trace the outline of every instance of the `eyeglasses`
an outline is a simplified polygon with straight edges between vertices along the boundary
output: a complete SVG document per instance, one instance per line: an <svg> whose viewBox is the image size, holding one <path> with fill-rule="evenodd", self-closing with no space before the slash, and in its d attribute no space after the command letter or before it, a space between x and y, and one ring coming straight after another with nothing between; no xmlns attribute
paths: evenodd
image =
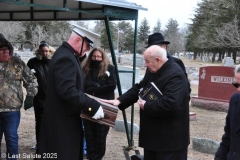
<svg viewBox="0 0 240 160"><path fill-rule="evenodd" d="M4 48L0 48L1 53L3 51L9 51L9 48L5 47Z"/></svg>
<svg viewBox="0 0 240 160"><path fill-rule="evenodd" d="M93 59L102 59L102 56L92 56Z"/></svg>
<svg viewBox="0 0 240 160"><path fill-rule="evenodd" d="M232 83L235 88L236 88L240 87L240 84L239 84L234 81Z"/></svg>

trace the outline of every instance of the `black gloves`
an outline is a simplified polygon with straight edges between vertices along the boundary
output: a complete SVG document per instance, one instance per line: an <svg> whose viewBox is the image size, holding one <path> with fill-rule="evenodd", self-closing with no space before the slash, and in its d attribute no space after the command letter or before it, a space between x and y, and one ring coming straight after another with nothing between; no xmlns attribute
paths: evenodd
<svg viewBox="0 0 240 160"><path fill-rule="evenodd" d="M24 103L24 109L26 110L32 107L33 105L33 96L29 96L27 95L25 100Z"/></svg>
<svg viewBox="0 0 240 160"><path fill-rule="evenodd" d="M97 88L98 86L99 88L100 84L96 82L92 85Z"/></svg>
<svg viewBox="0 0 240 160"><path fill-rule="evenodd" d="M91 96L93 94L95 89L101 86L100 85L100 84L96 82L95 83L91 83L91 85L89 85L86 89L86 93L90 94Z"/></svg>

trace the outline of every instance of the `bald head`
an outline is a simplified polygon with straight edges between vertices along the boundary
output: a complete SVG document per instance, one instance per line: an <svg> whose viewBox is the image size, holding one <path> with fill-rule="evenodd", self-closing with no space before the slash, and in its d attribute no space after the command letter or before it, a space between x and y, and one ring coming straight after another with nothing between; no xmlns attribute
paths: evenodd
<svg viewBox="0 0 240 160"><path fill-rule="evenodd" d="M168 60L167 59L166 54L167 56L166 50L165 50L159 46L158 45L154 45L150 47L144 52L144 55L148 55L155 58L156 57L158 57L164 61Z"/></svg>
<svg viewBox="0 0 240 160"><path fill-rule="evenodd" d="M150 47L144 52L145 65L149 70L150 72L154 73L158 71L164 63L168 60L166 56L167 54L166 55L166 50L165 50L159 46L158 45L154 45Z"/></svg>

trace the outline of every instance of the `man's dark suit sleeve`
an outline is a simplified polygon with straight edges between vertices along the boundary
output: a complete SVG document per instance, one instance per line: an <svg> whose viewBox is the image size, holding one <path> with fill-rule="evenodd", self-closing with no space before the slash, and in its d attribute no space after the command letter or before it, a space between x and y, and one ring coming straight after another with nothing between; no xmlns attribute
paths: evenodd
<svg viewBox="0 0 240 160"><path fill-rule="evenodd" d="M93 116L97 111L100 105L100 103L90 98L85 94L81 91L76 89L76 76L77 65L73 65L76 63L75 59L74 59L70 57L65 57L60 59L55 63L54 68L54 76L56 92L58 93L58 96L68 104L71 104L68 106L73 106L80 109L91 116ZM89 106L91 106L91 112L88 111ZM70 107L69 110L71 110Z"/></svg>
<svg viewBox="0 0 240 160"><path fill-rule="evenodd" d="M142 80L138 83L137 83L130 89L125 93L119 97L118 96L118 100L122 103L118 106L120 110L123 110L127 108L131 105L135 103L139 99L138 94L139 96L139 92L142 87L146 85L149 79L150 73L148 69L146 69L146 72L144 76L143 80Z"/></svg>

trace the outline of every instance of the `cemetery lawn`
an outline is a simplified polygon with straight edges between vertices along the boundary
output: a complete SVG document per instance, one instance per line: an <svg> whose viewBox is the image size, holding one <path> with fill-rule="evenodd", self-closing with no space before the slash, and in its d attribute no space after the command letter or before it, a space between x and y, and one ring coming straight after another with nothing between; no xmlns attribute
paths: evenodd
<svg viewBox="0 0 240 160"><path fill-rule="evenodd" d="M212 160L214 157L214 155L201 153L193 150L192 147L192 138L197 137L206 138L218 141L221 141L221 137L223 133L225 122L226 112L211 111L198 108L190 106L190 111L196 113L196 121L190 121L190 144L188 148L188 160ZM36 150L31 150L31 147L35 145L35 126L34 113L33 108L26 111L23 108L21 111L21 120L18 132L19 134L19 152L22 156L23 153L28 154L34 154ZM114 131L114 129L110 127L109 133L107 137L107 145L105 157L104 156L103 160L126 160L123 152L123 146L128 146L127 138L125 133ZM198 62L182 58L181 57L186 66L198 68L207 65L214 65L212 64L207 64L203 62ZM137 104L135 104L134 111L134 123L139 124L139 108ZM138 147L138 135L133 135L134 144L137 148L136 149L140 150L140 153L143 154L143 149ZM127 120L130 121L131 115L131 108L129 108L125 110L126 112ZM192 95L197 95L197 85L191 85L192 91ZM5 141L3 137L2 144L2 153L5 153ZM117 119L119 120L123 120L122 113L123 112L119 111ZM131 150L128 154L132 155L135 153ZM194 80L194 77L189 76L189 79ZM19 158L19 160L23 160L23 158ZM219 64L213 64L216 65L221 65Z"/></svg>

